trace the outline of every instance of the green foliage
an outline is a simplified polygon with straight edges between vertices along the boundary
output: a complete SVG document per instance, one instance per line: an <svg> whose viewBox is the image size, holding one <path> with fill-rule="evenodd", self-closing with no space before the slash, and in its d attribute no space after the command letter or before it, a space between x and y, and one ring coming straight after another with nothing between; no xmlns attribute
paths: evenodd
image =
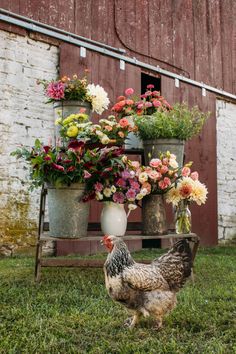
<svg viewBox="0 0 236 354"><path fill-rule="evenodd" d="M44 145L36 138L34 147L28 149L24 147L17 149L11 153L11 156L15 156L16 158L25 160L29 167L30 173L30 178L32 182L31 189L36 188L46 183L48 183L58 187L62 185L69 185L72 183L80 183L84 182L84 171L85 157L88 153L84 148L84 143L75 141L71 141L67 146L56 146L56 147Z"/></svg>
<svg viewBox="0 0 236 354"><path fill-rule="evenodd" d="M158 111L150 115L135 116L135 123L138 128L137 134L144 140L149 140L161 138L174 138L182 140L189 140L194 136L200 133L205 122L209 115L209 113L204 113L199 110L197 106L189 108L186 103L176 103L171 110L162 111Z"/></svg>
<svg viewBox="0 0 236 354"><path fill-rule="evenodd" d="M103 269L55 268L42 269L42 281L39 285L34 283L34 258L16 257L0 260L0 319L0 353L42 353L119 354L190 354L232 354L236 352L236 324L235 319L236 285L236 261L235 256L236 248L232 246L200 250L196 256L195 267L195 284L189 282L178 295L178 303L174 311L166 318L163 329L158 332L152 329L153 323L151 319L143 319L136 329L130 330L121 325L128 316L126 309L122 306L112 301L107 294L104 283ZM160 254L160 250L144 250L133 255L135 259L153 259ZM105 259L106 255L98 255L91 257Z"/></svg>

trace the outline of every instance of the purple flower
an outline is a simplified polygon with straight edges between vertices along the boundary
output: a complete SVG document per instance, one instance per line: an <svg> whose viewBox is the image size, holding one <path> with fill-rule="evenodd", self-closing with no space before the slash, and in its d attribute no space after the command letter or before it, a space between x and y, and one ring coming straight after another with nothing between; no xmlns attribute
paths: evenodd
<svg viewBox="0 0 236 354"><path fill-rule="evenodd" d="M123 179L127 179L131 177L130 172L128 170L124 170L121 174L121 175Z"/></svg>
<svg viewBox="0 0 236 354"><path fill-rule="evenodd" d="M138 192L140 189L140 184L138 182L131 179L129 180L131 188Z"/></svg>
<svg viewBox="0 0 236 354"><path fill-rule="evenodd" d="M115 192L113 196L113 200L116 204L117 203L123 204L124 202L125 197L123 193L121 192Z"/></svg>
<svg viewBox="0 0 236 354"><path fill-rule="evenodd" d="M126 194L127 199L130 201L134 201L136 196L136 191L135 190L131 188L131 189L128 190Z"/></svg>

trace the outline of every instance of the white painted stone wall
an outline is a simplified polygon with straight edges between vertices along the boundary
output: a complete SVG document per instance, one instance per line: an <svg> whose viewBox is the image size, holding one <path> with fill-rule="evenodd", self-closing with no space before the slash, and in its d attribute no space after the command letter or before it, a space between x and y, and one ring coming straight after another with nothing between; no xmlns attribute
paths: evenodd
<svg viewBox="0 0 236 354"><path fill-rule="evenodd" d="M218 194L218 234L219 240L226 241L235 237L236 237L236 105L222 100L217 100L217 172Z"/></svg>
<svg viewBox="0 0 236 354"><path fill-rule="evenodd" d="M35 243L35 237L38 220L39 206L39 190L33 192L29 192L29 185L28 170L23 169L24 163L16 160L14 157L10 157L10 153L20 144L32 146L36 138L42 139L47 144L49 137L53 136L54 123L52 104L45 104L46 99L43 93L43 87L36 84L36 79L49 79L56 78L58 73L59 50L58 47L22 36L0 30L0 124L0 244L7 243L13 243L16 245L24 246Z"/></svg>

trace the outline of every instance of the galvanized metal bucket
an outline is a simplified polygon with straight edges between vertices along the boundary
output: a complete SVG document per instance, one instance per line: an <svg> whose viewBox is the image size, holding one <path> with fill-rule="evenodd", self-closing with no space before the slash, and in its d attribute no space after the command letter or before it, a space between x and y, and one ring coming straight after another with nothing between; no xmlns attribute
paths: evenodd
<svg viewBox="0 0 236 354"><path fill-rule="evenodd" d="M57 188L53 186L47 185L46 187L48 190L48 203L49 225L49 232L50 236L54 237L69 238L76 238L86 236L87 234L89 211L89 204L82 201L83 196L85 188L84 184L75 183L70 186L64 186Z"/></svg>
<svg viewBox="0 0 236 354"><path fill-rule="evenodd" d="M153 158L157 158L161 152L165 153L166 151L170 151L171 153L176 155L176 159L180 166L184 165L183 164L184 156L184 142L183 140L175 139L157 139L155 140L149 140L143 141L144 150L145 164L149 164L150 160Z"/></svg>
<svg viewBox="0 0 236 354"><path fill-rule="evenodd" d="M154 235L152 236L158 235L167 234L168 230L166 217L166 213L164 204L164 200L163 195L149 195L145 197L144 197L142 201L142 234L145 235Z"/></svg>
<svg viewBox="0 0 236 354"><path fill-rule="evenodd" d="M85 108L85 113L89 116L89 120L91 117L91 113L92 107L90 103L89 102L73 101L60 101L58 102L54 102L53 106L54 110L54 118L55 120L62 117L63 119L72 114L76 114L79 113L81 108ZM60 136L60 126L55 126L55 134L54 134L55 142L55 144Z"/></svg>

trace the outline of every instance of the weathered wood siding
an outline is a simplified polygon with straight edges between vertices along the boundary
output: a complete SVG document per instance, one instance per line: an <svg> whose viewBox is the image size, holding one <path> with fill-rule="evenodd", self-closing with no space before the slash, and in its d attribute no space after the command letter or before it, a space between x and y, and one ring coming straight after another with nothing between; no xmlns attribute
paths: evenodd
<svg viewBox="0 0 236 354"><path fill-rule="evenodd" d="M235 74L236 70L236 45L235 36L236 0L162 0L153 1L143 0L108 0L66 1L58 0L0 0L0 6L6 9L37 20L113 46L126 49L128 55L188 77L225 90L235 94L236 90ZM193 105L197 104L201 109L213 112L200 137L187 143L186 150L187 159L194 160L194 168L200 171L201 180L205 182L209 189L209 196L207 204L201 207L193 207L193 228L201 237L202 243L206 245L217 244L216 140L215 103L216 99L215 95L208 93L206 97L201 96L201 90L186 84L181 84L179 89L175 87L173 79L162 77L162 92L171 103L184 100ZM119 61L87 51L87 58L79 58L79 48L61 42L60 47L60 70L62 74L82 73L84 68L91 68L91 82L100 83L108 92L112 101L128 86L140 91L140 69L130 65L126 65L126 71L119 70ZM97 220L99 213L99 207L91 216L92 220Z"/></svg>

